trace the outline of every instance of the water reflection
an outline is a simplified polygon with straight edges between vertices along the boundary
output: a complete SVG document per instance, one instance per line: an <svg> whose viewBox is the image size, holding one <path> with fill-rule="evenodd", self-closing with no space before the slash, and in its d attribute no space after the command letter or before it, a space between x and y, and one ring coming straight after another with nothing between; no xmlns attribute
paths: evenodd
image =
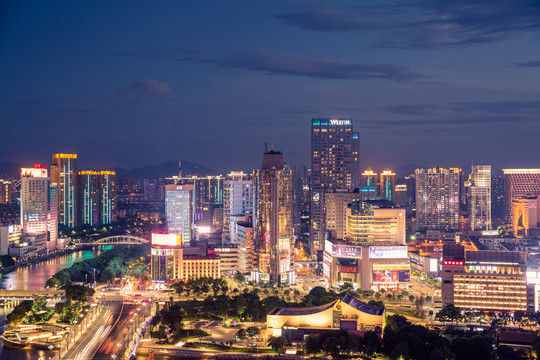
<svg viewBox="0 0 540 360"><path fill-rule="evenodd" d="M19 290L40 290L44 289L46 281L56 273L63 269L70 267L73 263L95 257L104 251L109 250L113 246L104 246L102 249L96 248L89 250L80 251L45 261L37 264L33 264L19 268L12 272L4 274L0 274L0 289ZM0 341L0 360L36 360L43 356L46 360L54 354L52 352L28 348L22 349L13 349L4 347L1 339ZM5 306L0 306L0 323L3 323L5 316L13 310L14 305L11 303ZM89 278L89 281L94 279Z"/></svg>
<svg viewBox="0 0 540 360"><path fill-rule="evenodd" d="M4 274L0 274L0 289L17 290L39 290L44 289L46 281L52 277L56 273L63 269L70 267L73 263L92 258L98 255L103 251L110 249L110 246L102 249L96 248L89 250L80 251L55 258L36 264L31 264L24 267L20 267L16 270L12 272Z"/></svg>

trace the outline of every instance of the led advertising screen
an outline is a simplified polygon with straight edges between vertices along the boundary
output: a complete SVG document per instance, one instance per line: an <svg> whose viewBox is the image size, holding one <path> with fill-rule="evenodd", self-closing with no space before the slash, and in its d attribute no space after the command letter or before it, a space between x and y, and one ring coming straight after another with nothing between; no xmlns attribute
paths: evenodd
<svg viewBox="0 0 540 360"><path fill-rule="evenodd" d="M181 234L157 234L153 233L152 236L152 246L160 246L177 247L181 247L182 245L182 239Z"/></svg>
<svg viewBox="0 0 540 360"><path fill-rule="evenodd" d="M332 256L342 257L353 258L361 258L361 247L357 246L339 245L332 245Z"/></svg>
<svg viewBox="0 0 540 360"><path fill-rule="evenodd" d="M404 259L408 258L407 246L371 246L369 249L369 259Z"/></svg>
<svg viewBox="0 0 540 360"><path fill-rule="evenodd" d="M373 283L401 283L405 282L406 283L410 282L410 270L373 270Z"/></svg>

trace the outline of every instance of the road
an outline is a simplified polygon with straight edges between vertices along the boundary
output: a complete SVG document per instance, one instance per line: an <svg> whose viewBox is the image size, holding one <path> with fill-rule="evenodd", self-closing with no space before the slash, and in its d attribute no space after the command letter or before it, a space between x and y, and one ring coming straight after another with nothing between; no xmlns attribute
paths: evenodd
<svg viewBox="0 0 540 360"><path fill-rule="evenodd" d="M61 359L68 360L76 360L91 359L97 348L104 340L105 337L110 330L115 320L122 311L122 302L111 302L104 306L102 312L98 316L98 317L73 345L70 344L70 347Z"/></svg>
<svg viewBox="0 0 540 360"><path fill-rule="evenodd" d="M122 354L126 349L132 334L135 330L136 321L138 316L141 316L140 311L140 306L139 308L134 304L124 304L120 315L116 321L112 326L109 333L104 337L100 345L93 355L92 359L108 360L111 359L121 358L120 354Z"/></svg>

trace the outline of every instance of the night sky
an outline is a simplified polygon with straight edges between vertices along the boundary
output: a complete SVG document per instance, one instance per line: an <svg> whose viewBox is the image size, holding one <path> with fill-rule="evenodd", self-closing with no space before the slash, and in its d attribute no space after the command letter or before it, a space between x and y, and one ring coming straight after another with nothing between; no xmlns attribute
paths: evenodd
<svg viewBox="0 0 540 360"><path fill-rule="evenodd" d="M53 152L78 152L80 168L129 168L176 160L181 150L182 158L222 172L234 169L259 168L265 140L284 153L286 162L297 165L310 164L310 119L314 117L352 117L361 142L361 168L401 168L411 166L458 166L469 170L471 162L501 167L540 167L540 1L528 1L380 1L351 3L286 1L2 1L0 7L0 162L49 163Z"/></svg>

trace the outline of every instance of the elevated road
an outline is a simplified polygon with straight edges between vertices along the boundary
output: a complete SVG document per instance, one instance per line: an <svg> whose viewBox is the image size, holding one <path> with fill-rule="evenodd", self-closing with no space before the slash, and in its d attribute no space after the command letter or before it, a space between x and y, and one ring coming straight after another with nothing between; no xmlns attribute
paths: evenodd
<svg viewBox="0 0 540 360"><path fill-rule="evenodd" d="M0 300L33 300L45 298L49 299L56 298L62 298L66 295L64 290L4 290L0 290Z"/></svg>

